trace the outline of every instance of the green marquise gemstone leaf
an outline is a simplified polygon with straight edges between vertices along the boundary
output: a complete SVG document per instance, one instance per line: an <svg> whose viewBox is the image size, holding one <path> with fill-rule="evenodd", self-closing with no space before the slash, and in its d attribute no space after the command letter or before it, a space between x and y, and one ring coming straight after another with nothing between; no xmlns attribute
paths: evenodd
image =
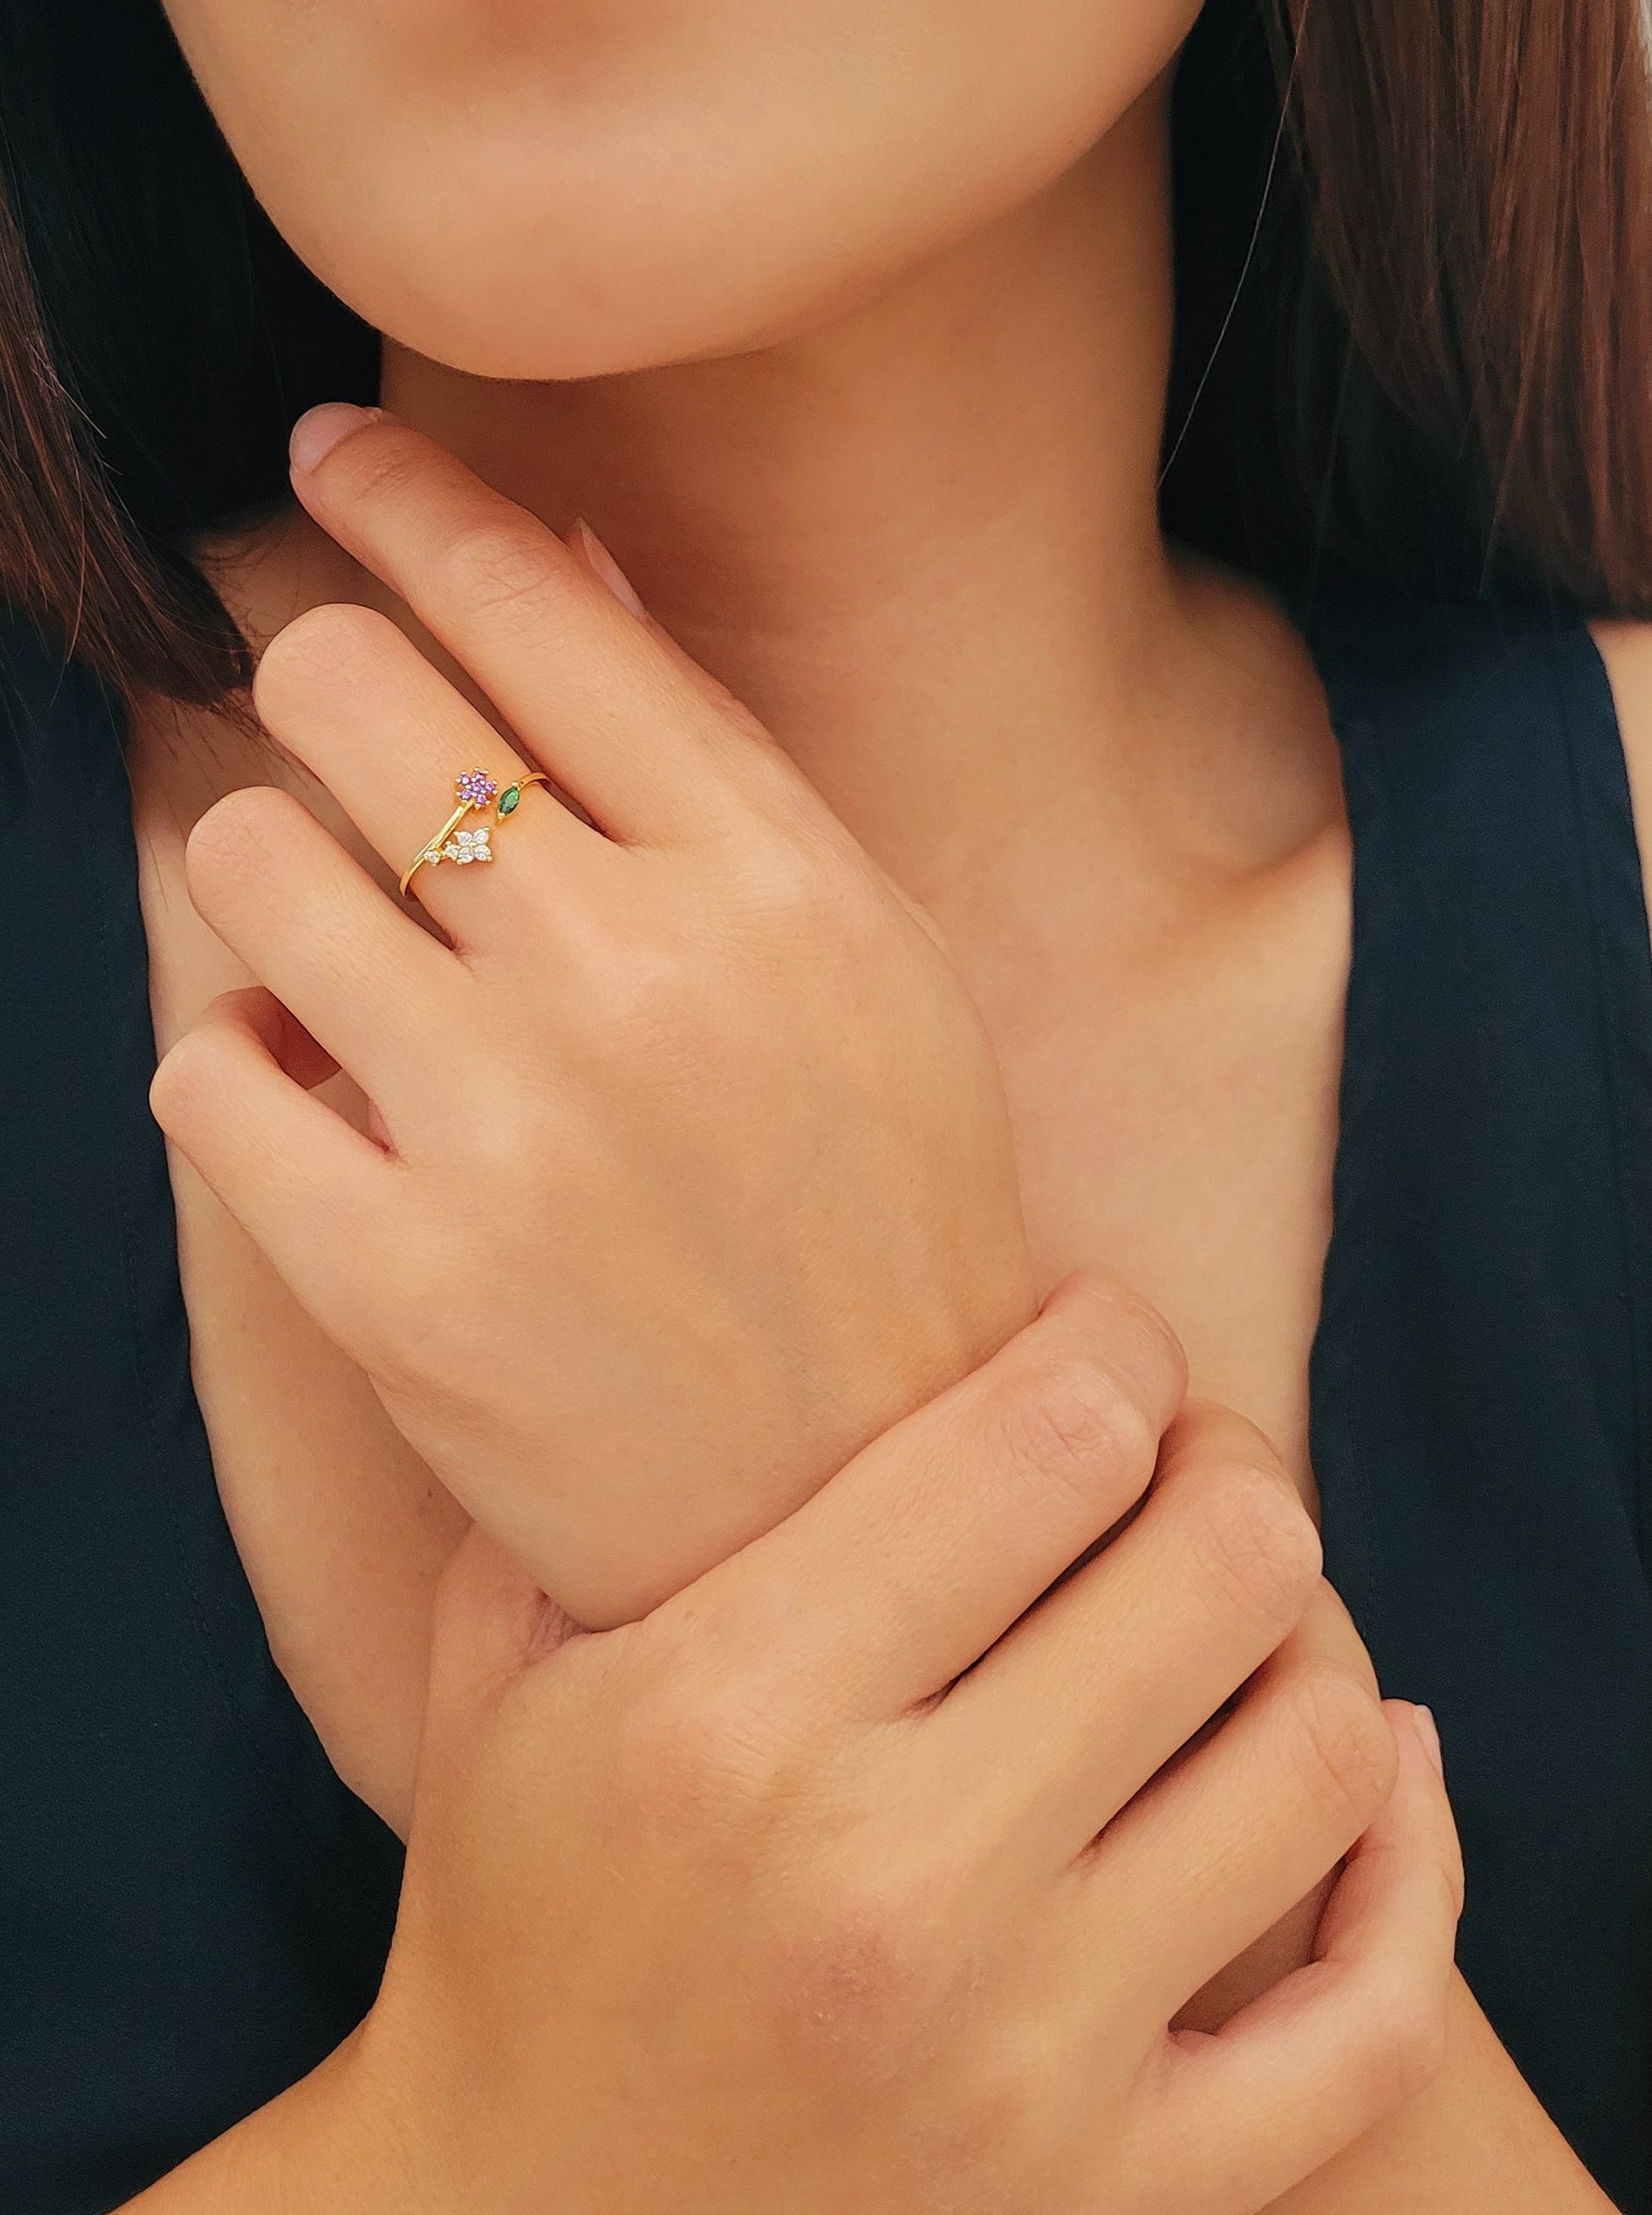
<svg viewBox="0 0 1652 2215"><path fill-rule="evenodd" d="M497 813L501 819L515 810L521 798L521 787L513 783L500 795L497 804Z"/></svg>

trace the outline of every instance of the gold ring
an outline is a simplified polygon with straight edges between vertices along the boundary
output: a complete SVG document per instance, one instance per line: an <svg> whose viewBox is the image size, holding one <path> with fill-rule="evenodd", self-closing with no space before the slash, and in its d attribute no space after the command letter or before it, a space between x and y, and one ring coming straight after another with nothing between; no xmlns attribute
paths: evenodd
<svg viewBox="0 0 1652 2215"><path fill-rule="evenodd" d="M445 859L460 864L493 861L490 825L471 829L460 828L468 815L494 808L496 820L501 823L515 811L525 790L535 785L549 785L551 781L544 772L526 772L501 788L496 780L481 770L470 770L455 779L458 805L434 838L421 849L399 879L399 892L405 897L418 870L427 864L434 868Z"/></svg>

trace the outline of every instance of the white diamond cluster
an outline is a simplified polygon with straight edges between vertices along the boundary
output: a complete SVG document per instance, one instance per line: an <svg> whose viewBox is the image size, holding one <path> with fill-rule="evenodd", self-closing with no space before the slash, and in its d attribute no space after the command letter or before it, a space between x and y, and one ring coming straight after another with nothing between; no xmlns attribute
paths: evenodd
<svg viewBox="0 0 1652 2215"><path fill-rule="evenodd" d="M458 829L439 850L439 857L464 864L478 862L491 862L494 858L488 826L483 825L476 829Z"/></svg>

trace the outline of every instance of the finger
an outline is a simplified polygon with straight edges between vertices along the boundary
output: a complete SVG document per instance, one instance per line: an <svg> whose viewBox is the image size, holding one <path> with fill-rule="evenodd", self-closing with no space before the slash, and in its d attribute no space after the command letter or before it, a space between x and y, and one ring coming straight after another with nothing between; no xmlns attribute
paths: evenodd
<svg viewBox="0 0 1652 2215"><path fill-rule="evenodd" d="M151 1108L162 1129L271 1261L297 1297L331 1336L344 1343L364 1279L384 1246L383 1230L399 1193L398 1172L380 1150L287 1072L280 1058L293 1042L285 1025L272 1022L265 995L240 991L218 998L159 1064L151 1088Z"/></svg>
<svg viewBox="0 0 1652 2215"><path fill-rule="evenodd" d="M224 992L210 1003L209 1010L241 1026L264 1046L279 1068L295 1083L306 1091L314 1091L340 1072L339 1063L266 986L257 985Z"/></svg>
<svg viewBox="0 0 1652 2215"><path fill-rule="evenodd" d="M563 543L642 624L656 647L709 703L737 719L749 719L749 713L717 678L694 660L646 608L605 544L582 518L561 537Z"/></svg>
<svg viewBox="0 0 1652 2215"><path fill-rule="evenodd" d="M220 938L378 1103L395 1127L398 1105L422 1058L420 1046L441 1038L470 981L459 962L379 888L295 797L273 788L247 788L220 800L193 827L186 855L192 902Z"/></svg>
<svg viewBox="0 0 1652 2215"><path fill-rule="evenodd" d="M295 429L293 482L297 494L321 525L394 591L480 686L528 751L613 838L645 843L695 838L726 819L742 774L801 779L774 747L758 745L660 651L647 629L544 525L488 487L442 446L393 418L378 414L315 457L316 426Z"/></svg>
<svg viewBox="0 0 1652 2215"><path fill-rule="evenodd" d="M1207 1738L1141 1791L1075 1868L1078 1883L1118 1950L1143 1948L1135 1987L1157 2019L1168 2022L1216 1973L1274 1926L1328 1874L1378 1813L1393 1784L1396 1758L1392 1733L1376 1699L1327 1635L1331 1619L1319 1604L1262 1667L1234 1710Z"/></svg>
<svg viewBox="0 0 1652 2215"><path fill-rule="evenodd" d="M1248 2000L1306 1959L1336 1873L1332 1870L1253 1945L1219 1971L1177 2014L1176 2025L1214 2030L1231 2017ZM1350 1675L1376 1701L1380 1697L1372 1661L1340 1598L1322 1578L1312 1606L1296 1634L1299 1654L1308 1647Z"/></svg>
<svg viewBox="0 0 1652 2215"><path fill-rule="evenodd" d="M496 807L529 766L387 617L366 608L337 603L310 609L281 630L264 650L254 684L255 705L272 737L322 781L399 880L421 850L453 853L418 868L408 888L458 942L469 943L519 927L526 902L543 907L547 877L558 887L587 884L591 870L615 854L612 845L544 787L530 787L505 819ZM465 795L478 788L488 797L437 839ZM497 866L474 868L456 859L465 851L487 854ZM480 788L469 783L472 772L487 780Z"/></svg>
<svg viewBox="0 0 1652 2215"><path fill-rule="evenodd" d="M1239 2205L1237 2180L1244 2180L1244 2206L1272 2201L1321 2167L1433 2079L1441 2059L1450 2003L1454 1936L1462 1903L1462 1861L1446 1793L1404 1703L1385 1703L1398 1750L1397 1780L1387 1803L1352 1851L1320 1924L1315 1961L1283 1979L1214 2034L1174 2033L1167 2048L1156 2124L1188 2161L1189 2207Z"/></svg>
<svg viewBox="0 0 1652 2215"><path fill-rule="evenodd" d="M1082 1274L1059 1286L1037 1319L972 1375L883 1435L787 1521L693 1585L677 1603L700 1620L708 1610L722 1611L745 1648L759 1641L795 1697L878 1717L903 1714L965 1671L1065 1569L1139 1500L1151 1475L1161 1435L1186 1387L1182 1352L1161 1318L1122 1290Z"/></svg>
<svg viewBox="0 0 1652 2215"><path fill-rule="evenodd" d="M1040 1602L932 1713L925 1729L935 1786L958 1819L973 1805L1019 1858L1045 1868L1066 1866L1231 1697L1305 1617L1319 1582L1319 1543L1294 1486L1265 1437L1244 1418L1220 1406L1187 1406L1165 1436L1157 1477L1139 1515L1107 1549ZM986 1804L973 1786L985 1772L992 1781Z"/></svg>

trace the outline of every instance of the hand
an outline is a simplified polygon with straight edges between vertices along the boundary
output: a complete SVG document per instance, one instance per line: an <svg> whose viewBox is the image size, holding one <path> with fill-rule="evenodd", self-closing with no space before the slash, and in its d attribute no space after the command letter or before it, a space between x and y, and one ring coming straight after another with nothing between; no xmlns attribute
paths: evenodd
<svg viewBox="0 0 1652 2215"><path fill-rule="evenodd" d="M790 1519L638 1624L580 1635L480 1533L466 1543L444 1591L401 1919L379 2002L328 2077L308 2147L282 2170L282 2215L363 2208L606 2215L669 2206L680 2215L1252 2215L1428 2080L1440 2044L1460 1875L1445 1794L1403 1709L1315 1654L1317 1544L1295 1492L1258 1433L1219 1408L1182 1407L1180 1356L1155 1317L1095 1281L1074 1279L997 1358L876 1442ZM1344 1856L1313 1963L1208 2037L1167 2028L1185 2001ZM205 2206L258 2164L203 2165L200 2201L156 2195L155 2212Z"/></svg>
<svg viewBox="0 0 1652 2215"><path fill-rule="evenodd" d="M1431 2083L1356 2142L1274 2205L1269 2215L1616 2215L1615 2207L1582 2165L1526 2083L1459 1976L1456 1975L1448 1998L1445 2059Z"/></svg>
<svg viewBox="0 0 1652 2215"><path fill-rule="evenodd" d="M358 606L322 606L287 626L261 658L255 703L271 733L328 786L396 873L451 810L455 775L476 767L506 786L525 761L544 768L591 820L539 787L497 828L490 867L421 868L416 891L453 942L439 944L287 795L246 789L209 812L189 844L191 893L206 919L276 997L232 994L165 1058L152 1096L161 1125L273 1259L299 1299L372 1379L394 1420L454 1494L584 1623L629 1619L777 1520L893 1421L976 1365L1031 1316L1033 1292L1001 1085L974 1011L936 936L751 718L545 530L410 428L381 419L347 438L294 482L316 518L400 596L507 717L519 754L387 617ZM336 1060L373 1103L375 1144L305 1092Z"/></svg>

